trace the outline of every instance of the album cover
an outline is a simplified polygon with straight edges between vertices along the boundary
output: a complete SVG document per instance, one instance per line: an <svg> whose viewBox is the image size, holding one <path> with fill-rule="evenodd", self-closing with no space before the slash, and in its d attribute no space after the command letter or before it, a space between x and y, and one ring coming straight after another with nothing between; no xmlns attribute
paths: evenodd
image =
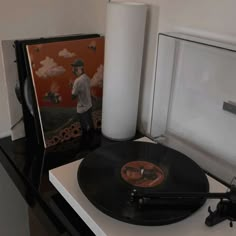
<svg viewBox="0 0 236 236"><path fill-rule="evenodd" d="M104 55L104 37L98 37L84 38L78 37L77 39L69 40L55 40L47 42L44 41L35 43L24 43L24 51L26 60L27 78L29 85L23 87L28 87L25 91L32 90L33 100L29 95L29 102L32 106L32 112L36 122L36 129L37 133L41 133L41 137L45 148L70 140L79 136L91 128L95 129L100 128L101 122L102 90Z"/></svg>

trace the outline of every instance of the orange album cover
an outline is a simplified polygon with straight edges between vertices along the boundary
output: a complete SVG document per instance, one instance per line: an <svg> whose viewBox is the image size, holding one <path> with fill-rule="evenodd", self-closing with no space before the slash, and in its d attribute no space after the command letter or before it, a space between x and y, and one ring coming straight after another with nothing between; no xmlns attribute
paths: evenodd
<svg viewBox="0 0 236 236"><path fill-rule="evenodd" d="M65 41L51 42L39 44L27 45L26 47L35 97L39 116L40 126L42 131L44 144L46 148L80 136L84 132L91 128L100 128L101 122L102 90L103 75L104 55L104 37L91 38Z"/></svg>

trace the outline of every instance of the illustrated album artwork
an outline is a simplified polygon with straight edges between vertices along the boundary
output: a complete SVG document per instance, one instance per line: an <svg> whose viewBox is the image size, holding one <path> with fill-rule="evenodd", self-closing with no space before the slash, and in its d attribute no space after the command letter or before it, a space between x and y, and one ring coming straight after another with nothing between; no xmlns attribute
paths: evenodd
<svg viewBox="0 0 236 236"><path fill-rule="evenodd" d="M102 90L104 55L104 37L97 36L97 37L84 38L78 37L78 39L68 40L56 40L40 43L41 42L25 44L25 55L28 66L27 79L31 81L35 106L33 108L34 116L37 116L38 127L41 132L43 143L45 148L58 144L77 137L90 128L100 128L101 121Z"/></svg>

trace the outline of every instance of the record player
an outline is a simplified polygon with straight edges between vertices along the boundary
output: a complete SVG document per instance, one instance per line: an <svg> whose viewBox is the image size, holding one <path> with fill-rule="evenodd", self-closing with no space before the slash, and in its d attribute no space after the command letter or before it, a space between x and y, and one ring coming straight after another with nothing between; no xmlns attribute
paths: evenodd
<svg viewBox="0 0 236 236"><path fill-rule="evenodd" d="M235 235L235 228L230 228L228 220L209 228L204 223L205 219L209 219L224 208L221 203L234 203L229 206L231 216L227 218L231 222L235 220L235 186L234 179L236 174L235 145L236 122L235 95L236 82L234 78L236 55L236 46L176 33L159 34L155 84L153 92L152 112L150 116L150 131L148 135L137 142L126 142L114 144L105 148L99 148L84 159L58 168L50 171L50 180L57 189L96 235L179 235L187 234L196 235Z"/></svg>

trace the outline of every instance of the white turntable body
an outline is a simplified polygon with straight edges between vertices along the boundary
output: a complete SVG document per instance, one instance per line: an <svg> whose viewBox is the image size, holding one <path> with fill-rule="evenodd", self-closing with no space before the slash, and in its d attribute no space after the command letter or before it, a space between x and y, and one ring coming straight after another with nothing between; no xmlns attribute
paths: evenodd
<svg viewBox="0 0 236 236"><path fill-rule="evenodd" d="M180 236L186 235L191 236L207 235L221 236L223 235L232 236L236 234L236 228L230 228L227 220L213 227L209 227L205 225L205 219L208 215L208 206L211 206L214 210L218 200L208 200L202 207L189 217L177 223L163 226L142 226L134 225L119 221L103 213L94 206L85 196L80 189L77 179L77 173L81 160L79 160L49 171L49 178L51 182L58 191L76 212L89 227L93 231L95 235L100 236L154 236L158 235L169 236L175 235ZM208 176L211 192L226 192L226 187L212 178ZM138 140L138 141L153 142L149 139L145 137Z"/></svg>
<svg viewBox="0 0 236 236"><path fill-rule="evenodd" d="M153 95L153 102L149 133L152 139L181 152L191 158L205 170L225 182L230 183L236 173L236 92L236 46L178 34L159 34L156 73ZM96 235L103 236L128 236L185 235L197 236L202 235L220 236L225 235L236 235L236 228L230 228L227 220L212 227L205 226L205 219L208 215L208 205L214 210L218 200L208 200L202 207L189 217L177 223L163 226L141 226L125 223L112 218L99 211L85 196L82 192L77 181L77 171L81 161L80 160L49 171L50 181L65 199ZM210 192L224 192L228 189L219 182L207 175L210 186ZM150 138L144 137L139 141L152 142Z"/></svg>

